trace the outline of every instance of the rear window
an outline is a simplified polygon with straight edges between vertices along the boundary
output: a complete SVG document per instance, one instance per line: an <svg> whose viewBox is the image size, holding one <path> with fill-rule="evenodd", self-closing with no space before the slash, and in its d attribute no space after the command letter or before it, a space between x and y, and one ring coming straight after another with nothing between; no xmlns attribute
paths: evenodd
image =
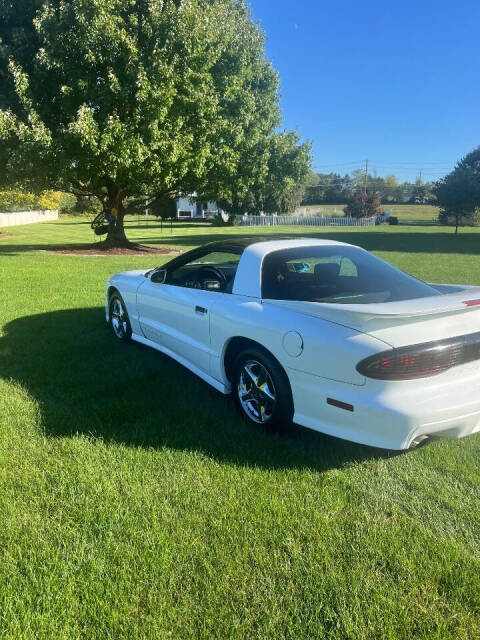
<svg viewBox="0 0 480 640"><path fill-rule="evenodd" d="M295 300L344 304L365 304L390 302L441 295L439 291L427 284L403 272L364 250L346 246L319 246L315 247L301 247L273 252L264 257L262 271L262 299Z"/></svg>

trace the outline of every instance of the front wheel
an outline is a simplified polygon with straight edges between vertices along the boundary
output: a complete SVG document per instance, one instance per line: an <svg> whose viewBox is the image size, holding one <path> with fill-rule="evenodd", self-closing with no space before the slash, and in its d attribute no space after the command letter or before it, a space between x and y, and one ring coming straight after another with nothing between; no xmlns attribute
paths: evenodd
<svg viewBox="0 0 480 640"><path fill-rule="evenodd" d="M111 327L116 338L122 341L126 341L130 340L132 333L130 322L124 301L118 292L116 292L111 296L109 306L109 314Z"/></svg>
<svg viewBox="0 0 480 640"><path fill-rule="evenodd" d="M269 430L285 431L291 426L293 415L293 404L290 386L287 375L277 361L267 352L260 349L253 348L241 352L237 357L234 364L232 384L235 404L239 412L248 422L263 426Z"/></svg>

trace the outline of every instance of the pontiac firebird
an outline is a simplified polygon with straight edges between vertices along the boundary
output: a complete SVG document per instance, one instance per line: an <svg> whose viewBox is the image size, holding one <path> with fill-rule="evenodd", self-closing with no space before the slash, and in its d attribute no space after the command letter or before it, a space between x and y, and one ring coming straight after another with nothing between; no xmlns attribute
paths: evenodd
<svg viewBox="0 0 480 640"><path fill-rule="evenodd" d="M224 394L232 394L238 409L247 421L281 429L293 423L348 440L387 449L406 449L434 436L459 438L480 431L480 287L424 283L358 247L334 241L314 239L233 239L211 243L178 256L160 268L119 273L110 278L106 287L106 317L119 341L133 340L166 353Z"/></svg>

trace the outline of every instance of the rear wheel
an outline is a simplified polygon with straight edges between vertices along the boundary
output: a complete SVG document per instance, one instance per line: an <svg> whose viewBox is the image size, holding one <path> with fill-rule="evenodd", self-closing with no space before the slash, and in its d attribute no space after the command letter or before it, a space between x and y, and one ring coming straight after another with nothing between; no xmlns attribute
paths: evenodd
<svg viewBox="0 0 480 640"><path fill-rule="evenodd" d="M235 403L238 410L247 422L263 426L268 430L285 431L291 426L293 415L293 404L290 386L288 378L280 365L268 352L255 348L251 348L240 353L235 360L233 367L232 385Z"/></svg>
<svg viewBox="0 0 480 640"><path fill-rule="evenodd" d="M132 334L130 322L124 301L118 292L116 292L111 295L109 306L109 314L111 327L116 338L122 341L126 341L130 340Z"/></svg>

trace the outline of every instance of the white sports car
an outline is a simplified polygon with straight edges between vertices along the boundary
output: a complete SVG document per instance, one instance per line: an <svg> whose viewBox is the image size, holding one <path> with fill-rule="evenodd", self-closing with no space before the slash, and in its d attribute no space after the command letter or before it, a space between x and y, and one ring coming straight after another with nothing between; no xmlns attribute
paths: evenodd
<svg viewBox="0 0 480 640"><path fill-rule="evenodd" d="M171 356L224 394L233 393L236 405L245 418L253 423L284 427L292 422L338 437L383 448L406 449L431 436L460 437L480 431L480 287L425 284L358 247L328 240L308 239L231 239L194 249L153 270L122 272L111 277L106 286L106 316L119 340L135 340Z"/></svg>

